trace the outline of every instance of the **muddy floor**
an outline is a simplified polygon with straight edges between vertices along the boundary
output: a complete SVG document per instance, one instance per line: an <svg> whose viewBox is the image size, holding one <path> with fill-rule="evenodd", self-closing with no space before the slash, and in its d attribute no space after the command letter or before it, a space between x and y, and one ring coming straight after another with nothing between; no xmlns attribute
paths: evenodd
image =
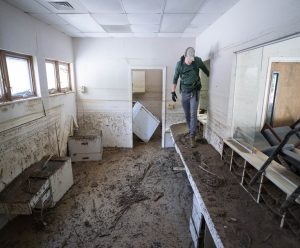
<svg viewBox="0 0 300 248"><path fill-rule="evenodd" d="M215 228L222 242L225 247L249 247L276 247L280 248L285 247L300 247L300 238L287 227L280 229L280 220L264 203L258 204L253 198L240 184L240 178L237 178L234 174L229 171L229 166L222 161L221 157L211 145L207 144L206 139L199 139L195 148L189 148L189 140L185 124L177 124L170 127L177 144L191 175L190 179L194 182L199 192Z"/></svg>
<svg viewBox="0 0 300 248"><path fill-rule="evenodd" d="M0 248L9 247L52 247L173 247L192 247L192 242L189 231L188 222L191 214L192 198L192 191L185 173L181 171L174 171L173 167L182 166L181 160L174 149L160 149L161 138L157 133L150 142L146 144L135 138L135 149L123 149L111 148L104 149L102 162L78 162L73 164L74 184L55 207L44 212L42 219L40 213L36 213L32 216L19 216L14 219L0 231Z"/></svg>

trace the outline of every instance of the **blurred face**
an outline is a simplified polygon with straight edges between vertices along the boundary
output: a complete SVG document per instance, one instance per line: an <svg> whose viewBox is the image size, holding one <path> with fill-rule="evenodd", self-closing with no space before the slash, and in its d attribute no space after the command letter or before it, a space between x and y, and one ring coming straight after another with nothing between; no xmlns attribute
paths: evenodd
<svg viewBox="0 0 300 248"><path fill-rule="evenodd" d="M187 57L185 57L185 62L188 66L189 65L193 62L191 58Z"/></svg>

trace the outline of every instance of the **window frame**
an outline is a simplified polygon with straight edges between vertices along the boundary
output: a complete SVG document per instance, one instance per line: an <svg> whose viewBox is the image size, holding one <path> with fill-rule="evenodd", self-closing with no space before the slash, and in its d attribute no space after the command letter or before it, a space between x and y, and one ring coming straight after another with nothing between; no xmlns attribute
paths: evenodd
<svg viewBox="0 0 300 248"><path fill-rule="evenodd" d="M33 61L33 57L29 55L22 54L3 50L0 50L0 59L1 81L0 80L1 84L0 86L2 91L2 99L0 96L0 103L9 102L10 102L21 99L26 99L34 97L37 97L37 94L35 77ZM31 95L25 97L23 96L13 96L11 90L9 77L7 64L6 59L8 57L22 59L27 61L28 71L30 77Z"/></svg>
<svg viewBox="0 0 300 248"><path fill-rule="evenodd" d="M50 59L46 59L45 62L45 66L46 64L46 63L50 63L54 64L55 68L55 78L56 90L53 92L50 91L52 90L48 88L48 79L47 77L47 82L48 94L51 95L55 94L64 93L72 91L71 80L71 70L70 63L66 62L59 61ZM61 88L61 83L59 69L59 65L66 65L68 69L68 87L66 88Z"/></svg>

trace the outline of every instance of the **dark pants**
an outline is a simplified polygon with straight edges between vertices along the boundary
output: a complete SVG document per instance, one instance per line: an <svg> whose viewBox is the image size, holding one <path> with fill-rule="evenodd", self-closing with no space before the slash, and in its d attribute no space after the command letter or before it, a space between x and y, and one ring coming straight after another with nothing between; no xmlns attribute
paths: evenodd
<svg viewBox="0 0 300 248"><path fill-rule="evenodd" d="M195 90L189 93L183 92L181 94L182 98L181 100L184 111L187 124L189 130L189 134L191 138L195 137L197 130L197 112L199 100L199 91Z"/></svg>

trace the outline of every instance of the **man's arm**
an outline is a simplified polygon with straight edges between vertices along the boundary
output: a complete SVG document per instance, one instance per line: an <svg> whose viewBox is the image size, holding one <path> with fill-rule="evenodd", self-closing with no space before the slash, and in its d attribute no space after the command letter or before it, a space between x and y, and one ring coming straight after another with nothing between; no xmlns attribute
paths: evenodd
<svg viewBox="0 0 300 248"><path fill-rule="evenodd" d="M176 90L176 86L178 85L174 83L172 84L172 88L171 92L175 92Z"/></svg>
<svg viewBox="0 0 300 248"><path fill-rule="evenodd" d="M209 76L209 71L203 62L201 58L199 58L199 67L207 76L208 78Z"/></svg>
<svg viewBox="0 0 300 248"><path fill-rule="evenodd" d="M177 98L176 92L176 88L178 79L180 74L179 71L179 61L176 65L175 72L173 79L172 90L171 88L172 99L175 103Z"/></svg>
<svg viewBox="0 0 300 248"><path fill-rule="evenodd" d="M175 92L177 84L177 82L179 78L180 73L179 72L179 61L176 65L175 71L173 79L172 91L170 92Z"/></svg>

